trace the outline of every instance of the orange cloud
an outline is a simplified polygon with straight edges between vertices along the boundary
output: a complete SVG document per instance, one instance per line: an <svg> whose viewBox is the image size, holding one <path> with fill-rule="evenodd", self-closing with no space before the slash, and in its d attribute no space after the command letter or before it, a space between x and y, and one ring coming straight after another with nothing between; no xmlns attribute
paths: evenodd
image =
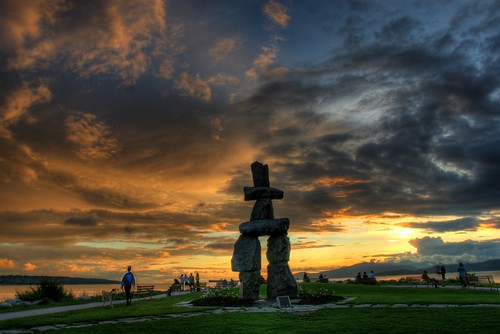
<svg viewBox="0 0 500 334"><path fill-rule="evenodd" d="M163 0L139 1L118 0L97 3L93 6L83 6L78 3L71 3L63 1L35 1L25 2L21 5L14 5L15 1L9 1L10 14L7 19L3 18L1 40L7 42L10 54L9 65L11 69L24 70L40 67L46 67L51 64L58 58L64 59L64 66L85 77L92 74L115 73L127 83L135 82L139 76L147 71L153 57L158 57L168 48L166 34L166 14ZM77 19L66 20L74 11L80 14Z"/></svg>
<svg viewBox="0 0 500 334"><path fill-rule="evenodd" d="M72 264L68 266L68 267L71 272L78 273L87 272L91 271L91 268L86 266L80 266Z"/></svg>
<svg viewBox="0 0 500 334"><path fill-rule="evenodd" d="M27 271L32 271L36 269L37 267L37 266L31 263L26 263L24 266L24 270Z"/></svg>
<svg viewBox="0 0 500 334"><path fill-rule="evenodd" d="M171 256L171 254L169 252L165 251L158 251L157 254L159 258L170 258Z"/></svg>
<svg viewBox="0 0 500 334"><path fill-rule="evenodd" d="M212 96L212 92L209 86L206 81L202 80L199 74L197 74L192 78L187 72L183 72L175 83L176 88L183 92L189 96L198 98L207 102L211 100Z"/></svg>
<svg viewBox="0 0 500 334"><path fill-rule="evenodd" d="M275 61L279 50L275 47L268 47L264 46L262 49L262 53L255 59L253 63L253 67L246 72L246 75L251 81L256 82L259 76L265 72Z"/></svg>
<svg viewBox="0 0 500 334"><path fill-rule="evenodd" d="M286 28L290 19L287 8L281 4L273 0L271 0L264 6L263 10L265 14L271 21L277 25L282 28Z"/></svg>
<svg viewBox="0 0 500 334"><path fill-rule="evenodd" d="M1 17L1 38L7 48L9 53L8 66L12 69L28 69L35 66L46 66L54 57L57 49L51 40L47 39L48 27L52 27L59 21L55 18L63 14L69 10L71 6L62 1L38 1L22 2L11 0L6 5L10 11L10 15L6 17Z"/></svg>
<svg viewBox="0 0 500 334"><path fill-rule="evenodd" d="M231 85L236 85L240 82L238 78L234 76L221 73L210 77L207 81L207 83L219 86L222 86L230 84Z"/></svg>
<svg viewBox="0 0 500 334"><path fill-rule="evenodd" d="M329 185L345 185L360 184L369 183L372 181L355 179L344 177L323 177L318 179L314 180L314 184Z"/></svg>
<svg viewBox="0 0 500 334"><path fill-rule="evenodd" d="M1 258L0 261L0 269L7 269L14 268L15 266L15 262L12 260L5 258Z"/></svg>
<svg viewBox="0 0 500 334"><path fill-rule="evenodd" d="M241 49L242 43L240 39L236 37L225 37L218 40L215 44L209 51L209 55L213 61L218 62L222 61L228 57L228 55Z"/></svg>
<svg viewBox="0 0 500 334"><path fill-rule="evenodd" d="M105 159L112 157L117 152L119 147L117 141L112 137L109 129L103 122L99 121L95 115L88 113L79 113L68 116L65 122L66 128L68 135L67 139L78 147L77 153L81 158L86 160Z"/></svg>
<svg viewBox="0 0 500 334"><path fill-rule="evenodd" d="M4 136L9 133L7 129L9 125L17 123L21 117L23 117L33 105L50 101L52 97L52 95L49 89L45 84L31 85L27 83L23 83L23 85L13 90L8 96L4 105L5 106L0 106L0 126L6 130L0 132L0 134L4 133Z"/></svg>

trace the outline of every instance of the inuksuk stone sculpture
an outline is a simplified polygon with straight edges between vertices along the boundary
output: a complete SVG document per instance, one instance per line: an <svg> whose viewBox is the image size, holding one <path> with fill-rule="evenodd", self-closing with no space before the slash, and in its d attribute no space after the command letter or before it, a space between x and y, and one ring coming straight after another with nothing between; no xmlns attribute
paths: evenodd
<svg viewBox="0 0 500 334"><path fill-rule="evenodd" d="M251 166L254 187L244 187L244 201L256 200L251 214L250 221L240 224L239 229L241 234L235 244L231 263L233 271L239 272L240 283L240 298L255 300L259 298L259 290L261 282L261 246L258 236L269 236L267 244L268 273L267 282L267 297L272 300L279 296L288 296L292 298L297 298L297 284L288 265L291 247L287 234L289 227L289 218L283 218L275 219L272 199L282 199L285 193L281 190L270 187L268 166L256 161Z"/></svg>

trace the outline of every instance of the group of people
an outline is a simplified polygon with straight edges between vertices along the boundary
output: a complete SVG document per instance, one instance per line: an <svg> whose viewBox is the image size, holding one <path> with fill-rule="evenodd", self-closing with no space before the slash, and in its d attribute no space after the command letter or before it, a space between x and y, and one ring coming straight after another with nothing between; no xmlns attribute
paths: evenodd
<svg viewBox="0 0 500 334"><path fill-rule="evenodd" d="M358 273L355 277L355 283L358 284L363 284L374 285L377 283L375 274L373 270L368 274L365 271L362 276L360 272L358 272Z"/></svg>
<svg viewBox="0 0 500 334"><path fill-rule="evenodd" d="M131 305L132 295L131 290L132 292L132 287L136 285L136 282L134 274L133 275L131 266L128 266L127 271L124 275L121 282L121 290L125 293L126 301L126 305L129 306ZM182 284L182 290L186 290L188 286L192 293L196 290L196 286L199 286L200 278L198 272L194 277L192 273L188 276L187 274L181 274L180 279L174 279L174 283Z"/></svg>
<svg viewBox="0 0 500 334"><path fill-rule="evenodd" d="M328 283L329 281L327 277L321 273L320 274L318 278L318 282L321 283ZM303 282L306 283L310 283L311 281L307 273L308 272L304 272L303 277Z"/></svg>
<svg viewBox="0 0 500 334"><path fill-rule="evenodd" d="M181 274L180 278L178 279L174 279L174 284L181 284L181 287L182 291L188 290L187 289L188 286L190 292L194 292L195 290L195 283L197 287L198 286L200 281L199 275L200 274L196 273L196 278L191 272L190 275L185 274Z"/></svg>
<svg viewBox="0 0 500 334"><path fill-rule="evenodd" d="M461 283L462 288L466 288L467 286L467 281L466 270L464 264L460 262L457 271L459 275L460 285ZM439 283L437 279L429 277L428 273L424 270L422 275L422 279L427 282L432 284L436 287L434 288L438 288ZM441 285L444 287L445 278L446 274L446 269L443 265L435 272L440 275L441 275L442 279L442 281Z"/></svg>

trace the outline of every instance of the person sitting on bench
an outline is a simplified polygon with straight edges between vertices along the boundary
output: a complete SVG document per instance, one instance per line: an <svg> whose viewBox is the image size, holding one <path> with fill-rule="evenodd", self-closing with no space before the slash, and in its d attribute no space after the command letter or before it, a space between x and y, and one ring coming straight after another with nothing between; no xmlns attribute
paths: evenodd
<svg viewBox="0 0 500 334"><path fill-rule="evenodd" d="M428 275L427 271L424 270L422 275L422 279L427 282L430 283L431 283L436 287L434 288L438 288L438 281L434 278L430 278Z"/></svg>

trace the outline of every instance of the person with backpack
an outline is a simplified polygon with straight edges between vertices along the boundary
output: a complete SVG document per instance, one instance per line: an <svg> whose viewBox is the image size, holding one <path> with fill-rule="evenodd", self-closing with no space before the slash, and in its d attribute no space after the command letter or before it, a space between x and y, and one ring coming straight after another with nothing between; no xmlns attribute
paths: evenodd
<svg viewBox="0 0 500 334"><path fill-rule="evenodd" d="M457 270L459 275L459 277L462 288L466 288L467 287L466 270L464 265L460 261L459 266Z"/></svg>
<svg viewBox="0 0 500 334"><path fill-rule="evenodd" d="M123 277L122 279L121 286L122 290L124 290L126 298L126 305L129 306L131 305L131 292L132 286L135 286L135 278L132 272L131 271L131 266L128 266L127 271Z"/></svg>

